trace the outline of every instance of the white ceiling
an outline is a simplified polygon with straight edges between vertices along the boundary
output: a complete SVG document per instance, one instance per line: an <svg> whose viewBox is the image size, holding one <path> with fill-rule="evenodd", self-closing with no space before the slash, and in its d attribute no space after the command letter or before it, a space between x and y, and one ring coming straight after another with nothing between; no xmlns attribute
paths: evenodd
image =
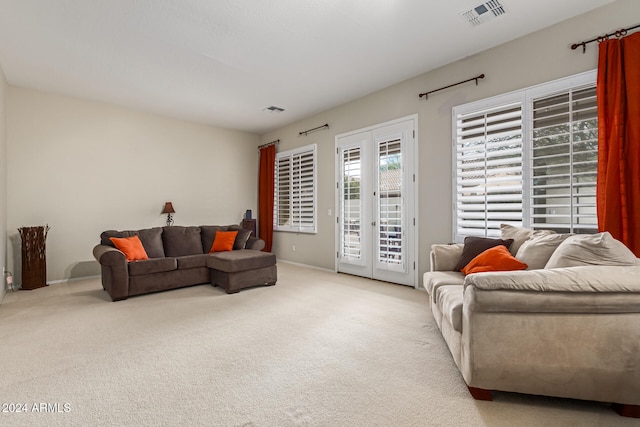
<svg viewBox="0 0 640 427"><path fill-rule="evenodd" d="M9 84L102 101L212 125L261 133L355 99L396 83L606 4L613 0L500 0L508 12L474 28L459 15L487 0L10 0L0 0L0 63ZM285 108L280 114L262 110L272 105Z"/></svg>

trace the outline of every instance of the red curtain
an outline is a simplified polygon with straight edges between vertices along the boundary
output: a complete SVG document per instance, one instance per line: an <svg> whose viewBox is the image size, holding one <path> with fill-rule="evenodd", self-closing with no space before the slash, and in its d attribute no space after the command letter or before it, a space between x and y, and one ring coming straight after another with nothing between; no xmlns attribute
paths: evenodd
<svg viewBox="0 0 640 427"><path fill-rule="evenodd" d="M271 252L272 248L273 230L274 189L275 154L276 156L275 145L273 144L260 148L259 183L259 208L258 219L259 237L265 241L265 247L262 251Z"/></svg>
<svg viewBox="0 0 640 427"><path fill-rule="evenodd" d="M599 48L597 90L598 116L598 157L597 202L598 225L599 231L608 231L640 257L640 32L623 38L606 40L600 43Z"/></svg>

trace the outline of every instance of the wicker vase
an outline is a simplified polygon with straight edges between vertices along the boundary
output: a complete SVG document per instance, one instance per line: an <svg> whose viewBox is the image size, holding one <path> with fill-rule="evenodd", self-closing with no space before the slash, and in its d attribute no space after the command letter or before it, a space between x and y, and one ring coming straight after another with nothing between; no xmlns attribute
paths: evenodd
<svg viewBox="0 0 640 427"><path fill-rule="evenodd" d="M22 249L22 289L29 290L47 286L46 279L46 237L50 228L47 224L46 226L23 227L18 229L21 237Z"/></svg>

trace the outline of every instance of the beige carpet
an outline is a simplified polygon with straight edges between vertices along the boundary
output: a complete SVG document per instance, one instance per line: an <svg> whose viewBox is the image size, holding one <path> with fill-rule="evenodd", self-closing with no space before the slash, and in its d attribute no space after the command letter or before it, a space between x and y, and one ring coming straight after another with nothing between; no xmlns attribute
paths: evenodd
<svg viewBox="0 0 640 427"><path fill-rule="evenodd" d="M26 404L27 412L0 412L0 425L84 426L101 425L142 426L204 425L209 426L589 426L638 425L638 420L621 418L604 404L497 392L494 402L478 402L471 399L429 312L426 293L405 287L281 263L276 287L255 288L231 295L207 285L137 297L112 304L97 279L58 284L32 291L8 292L0 306L0 347L3 363L0 372L0 400L5 411L17 409L7 404Z"/></svg>

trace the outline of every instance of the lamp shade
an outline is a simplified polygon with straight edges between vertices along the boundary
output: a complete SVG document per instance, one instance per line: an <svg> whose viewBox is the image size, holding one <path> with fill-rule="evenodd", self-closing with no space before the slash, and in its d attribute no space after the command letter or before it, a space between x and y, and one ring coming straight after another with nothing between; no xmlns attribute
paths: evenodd
<svg viewBox="0 0 640 427"><path fill-rule="evenodd" d="M163 209L161 213L164 214L170 214L175 213L175 211L172 205L172 202L166 202Z"/></svg>

